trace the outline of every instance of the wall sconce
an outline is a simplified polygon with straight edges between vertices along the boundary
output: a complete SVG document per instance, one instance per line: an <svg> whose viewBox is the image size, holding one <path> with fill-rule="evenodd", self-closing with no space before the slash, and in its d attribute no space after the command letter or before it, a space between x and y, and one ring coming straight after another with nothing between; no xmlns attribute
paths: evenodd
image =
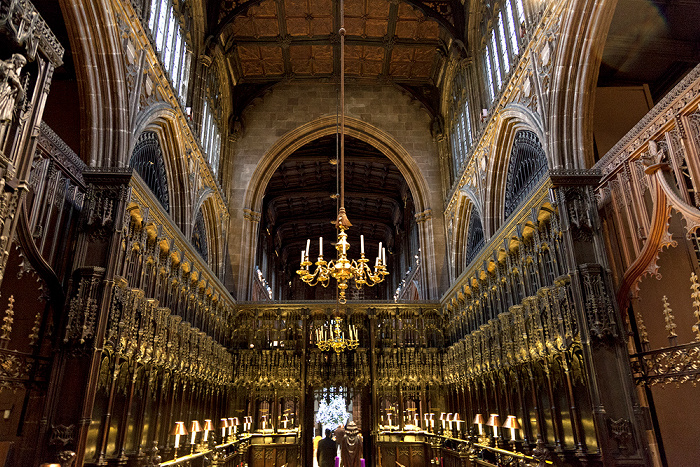
<svg viewBox="0 0 700 467"><path fill-rule="evenodd" d="M499 415L497 414L490 414L489 418L486 424L493 427L494 433L494 438L498 438L498 434L497 430L500 423Z"/></svg>
<svg viewBox="0 0 700 467"><path fill-rule="evenodd" d="M479 413L475 416L473 424L476 424L478 427L479 435L483 435L483 425L485 422L484 416Z"/></svg>
<svg viewBox="0 0 700 467"><path fill-rule="evenodd" d="M211 420L207 418L204 422L204 429L203 442L207 443L208 439L208 433L209 431L213 431L213 425Z"/></svg>
<svg viewBox="0 0 700 467"><path fill-rule="evenodd" d="M173 430L170 434L175 436L175 440L174 447L175 451L174 458L177 458L177 453L179 446L181 436L187 436L188 434L183 421L177 421Z"/></svg>
<svg viewBox="0 0 700 467"><path fill-rule="evenodd" d="M197 433L202 431L201 426L198 420L194 420L192 421L191 422L191 429L190 427L191 439L190 444L194 446L196 439L196 435Z"/></svg>
<svg viewBox="0 0 700 467"><path fill-rule="evenodd" d="M221 430L222 434L222 445L224 441L226 436L226 428L228 428L228 419L226 418L221 418L220 425Z"/></svg>
<svg viewBox="0 0 700 467"><path fill-rule="evenodd" d="M519 430L521 427L516 417L512 415L508 415L506 420L504 424L503 423L503 428L509 428L511 431L511 441L515 442L516 438L516 430Z"/></svg>

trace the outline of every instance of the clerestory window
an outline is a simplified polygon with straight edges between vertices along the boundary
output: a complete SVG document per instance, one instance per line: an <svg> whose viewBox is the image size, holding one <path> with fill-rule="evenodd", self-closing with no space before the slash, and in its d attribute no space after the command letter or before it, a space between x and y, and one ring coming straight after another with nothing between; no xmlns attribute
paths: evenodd
<svg viewBox="0 0 700 467"><path fill-rule="evenodd" d="M182 25L183 21L172 0L152 0L151 5L148 26L152 36L156 50L160 56L162 64L170 80L172 86L181 103L185 104L188 90L190 65L192 54L188 47L186 34Z"/></svg>

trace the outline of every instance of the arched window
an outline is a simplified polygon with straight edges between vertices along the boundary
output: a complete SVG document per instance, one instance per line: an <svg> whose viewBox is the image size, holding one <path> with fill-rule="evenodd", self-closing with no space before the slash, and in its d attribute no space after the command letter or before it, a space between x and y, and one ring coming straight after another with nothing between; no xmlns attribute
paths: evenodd
<svg viewBox="0 0 700 467"><path fill-rule="evenodd" d="M168 192L167 177L160 144L156 133L150 131L146 131L141 134L138 139L131 157L129 164L139 175L147 185L166 211L169 212L169 199Z"/></svg>
<svg viewBox="0 0 700 467"><path fill-rule="evenodd" d="M516 132L511 152L507 177L504 208L506 220L512 214L520 203L530 192L546 173L548 166L546 155L538 138L534 132L526 130Z"/></svg>
<svg viewBox="0 0 700 467"><path fill-rule="evenodd" d="M206 95L203 108L200 134L200 138L203 150L214 174L218 173L219 168L221 145L220 125L221 119L221 94L217 67L213 64L208 70L206 84Z"/></svg>
<svg viewBox="0 0 700 467"><path fill-rule="evenodd" d="M484 235L482 223L478 212L472 204L470 212L469 219L468 233L466 249L466 265L468 266L482 249L485 243Z"/></svg>
<svg viewBox="0 0 700 467"><path fill-rule="evenodd" d="M496 6L486 5L487 10L482 23L482 34L486 39L483 45L484 65L484 76L487 86L488 95L492 101L499 92L516 62L517 57L520 53L522 36L521 32L525 25L523 6L522 0L505 0Z"/></svg>
<svg viewBox="0 0 700 467"><path fill-rule="evenodd" d="M196 250L205 262L208 261L208 251L206 231L202 210L200 209L196 217L191 239L191 243Z"/></svg>
<svg viewBox="0 0 700 467"><path fill-rule="evenodd" d="M469 105L468 92L468 80L466 69L462 68L456 74L452 84L452 90L450 104L449 115L450 121L449 125L452 159L452 171L453 177L457 177L461 167L464 163L466 159L473 140L471 116Z"/></svg>
<svg viewBox="0 0 700 467"><path fill-rule="evenodd" d="M188 90L190 66L192 54L188 47L185 31L190 28L183 28L183 23L187 23L187 18L182 16L182 12L177 11L172 0L151 0L151 5L148 24L156 50L160 55L161 62L181 103L185 104Z"/></svg>

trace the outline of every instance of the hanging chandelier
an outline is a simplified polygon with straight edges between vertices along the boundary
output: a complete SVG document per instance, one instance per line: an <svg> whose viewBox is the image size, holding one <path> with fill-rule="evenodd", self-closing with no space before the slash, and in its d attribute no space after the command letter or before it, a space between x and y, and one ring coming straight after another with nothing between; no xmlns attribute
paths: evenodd
<svg viewBox="0 0 700 467"><path fill-rule="evenodd" d="M340 95L340 201L337 218L333 222L337 229L337 241L335 245L337 252L337 260L325 261L323 257L323 238L319 237L319 254L316 263L310 262L310 240L307 240L306 249L301 252L300 269L296 271L302 281L312 286L320 285L327 287L331 277L337 281L339 303L346 304L346 291L353 279L358 290L364 285L373 286L383 281L388 272L386 268L386 253L380 241L378 248L378 253L373 267L369 266L370 260L366 258L364 248L364 236L360 235L360 260L349 260L347 255L350 245L347 240L347 230L352 226L346 214L344 203L344 135L345 125L344 96L345 74L344 69L345 49L344 6L341 0L340 7ZM309 269L315 265L315 269Z"/></svg>
<svg viewBox="0 0 700 467"><path fill-rule="evenodd" d="M348 338L345 337L345 333L341 329L342 318L336 317L332 330L329 331L328 327L316 329L316 340L318 348L323 351L333 350L338 354L346 350L353 350L359 345L359 341L357 331L354 325L348 325Z"/></svg>

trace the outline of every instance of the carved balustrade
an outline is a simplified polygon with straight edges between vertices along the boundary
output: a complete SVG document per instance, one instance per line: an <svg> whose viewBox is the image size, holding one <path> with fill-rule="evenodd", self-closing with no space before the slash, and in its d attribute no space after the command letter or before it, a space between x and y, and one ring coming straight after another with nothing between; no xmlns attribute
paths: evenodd
<svg viewBox="0 0 700 467"><path fill-rule="evenodd" d="M595 165L604 174L596 191L600 215L605 221L604 225L618 288L617 301L621 310L626 310L626 323L630 331L632 352L630 356L635 382L646 387L700 381L699 285L694 266L697 262L698 242L697 230L700 225L700 123L700 66L694 69ZM638 301L641 281L647 276L651 280L663 280L659 262L662 252L669 255L682 254L673 266L680 271L687 264L690 286L684 301L691 305L676 313L689 327L677 328L675 316L665 295L653 303ZM696 258L691 259L684 253L674 252L684 240L691 256L694 249ZM665 289L672 301L683 299L671 290L677 285L667 284ZM686 343L680 335L692 338ZM649 322L665 324L648 326ZM680 218L683 222L674 222L674 218Z"/></svg>
<svg viewBox="0 0 700 467"><path fill-rule="evenodd" d="M131 287L143 290L146 297L158 300L161 306L168 308L185 322L205 333L222 346L227 347L231 344L231 321L236 303L226 289L178 228L172 222L143 181L135 173L129 185L130 190L125 223L125 232L118 271Z"/></svg>

